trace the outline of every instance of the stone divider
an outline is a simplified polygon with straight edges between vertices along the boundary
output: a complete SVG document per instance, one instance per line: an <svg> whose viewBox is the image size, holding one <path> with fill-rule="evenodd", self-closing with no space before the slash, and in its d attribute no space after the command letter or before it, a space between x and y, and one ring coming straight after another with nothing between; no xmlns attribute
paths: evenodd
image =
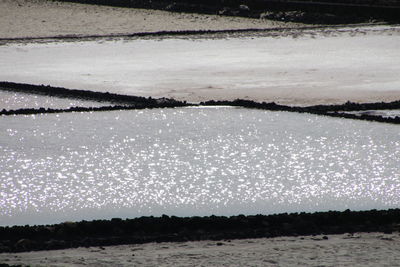
<svg viewBox="0 0 400 267"><path fill-rule="evenodd" d="M122 7L154 9L178 12L187 12L209 14L215 14L256 18L263 17L264 12L269 12L268 19L273 19L318 24L330 24L353 23L360 22L372 19L384 20L390 22L399 22L400 6L395 3L385 0L379 0L374 2L363 0L334 1L286 0L52 0L54 1L113 6ZM293 13L285 13L294 11L300 12L304 12L307 14Z"/></svg>
<svg viewBox="0 0 400 267"><path fill-rule="evenodd" d="M155 105L160 101L150 97L146 98L145 97L133 96L117 94L106 92L99 92L86 90L70 89L65 88L61 87L54 87L47 85L34 85L30 84L9 82L5 81L0 81L0 88L4 90L16 92L39 94L49 96L53 96L69 98L74 98L78 99L98 101L103 102L109 102L129 104L138 104L138 103ZM163 98L164 101L176 102L175 100Z"/></svg>
<svg viewBox="0 0 400 267"><path fill-rule="evenodd" d="M0 227L0 252L16 252L61 249L79 247L119 245L124 244L139 244L151 242L177 242L207 240L222 240L252 238L259 238L283 236L339 234L361 232L377 232L390 233L400 230L400 209L356 211L347 210L342 212L336 211L309 213L301 213L246 216L242 215L227 217L222 216L188 217L163 216L159 217L143 217L132 219L119 219L70 222L52 225Z"/></svg>
<svg viewBox="0 0 400 267"><path fill-rule="evenodd" d="M255 101L238 99L233 101L217 101L211 100L197 104L189 103L168 98L161 98L157 99L108 93L71 89L41 85L35 85L7 82L0 82L0 90L4 90L16 92L39 94L49 96L72 98L88 100L100 101L108 103L112 102L116 105L106 105L102 107L71 107L66 109L40 108L35 109L31 108L26 108L14 110L0 110L0 115L24 115L48 113L83 112L123 110L141 109L148 108L169 108L189 106L197 106L201 105L208 106L234 106L274 111L283 111L313 114L352 119L389 123L396 124L400 124L400 117L388 118L380 116L370 115L364 114L360 115L343 113L346 111L378 110L387 109L400 109L400 100L387 103L382 102L378 103L354 103L350 102L340 105L318 105L305 107L280 105L273 102L269 103L264 102L260 103Z"/></svg>
<svg viewBox="0 0 400 267"><path fill-rule="evenodd" d="M350 102L340 105L319 105L303 107L295 106L290 106L280 105L273 102L269 103L264 102L260 103L254 101L237 99L233 101L215 101L213 100L199 103L200 105L211 106L234 106L266 110L275 111L283 111L303 113L307 113L326 116L360 120L389 123L396 124L400 124L400 117L388 118L381 116L370 115L364 114L360 115L344 113L346 111L380 110L389 109L400 109L400 101L395 101L387 103L383 102L377 103L356 103Z"/></svg>

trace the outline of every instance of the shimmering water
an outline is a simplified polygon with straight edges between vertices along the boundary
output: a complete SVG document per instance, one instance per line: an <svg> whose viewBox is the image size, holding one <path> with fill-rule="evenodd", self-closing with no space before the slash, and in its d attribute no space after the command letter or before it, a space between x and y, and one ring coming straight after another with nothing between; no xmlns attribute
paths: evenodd
<svg viewBox="0 0 400 267"><path fill-rule="evenodd" d="M222 215L309 211L400 207L400 127L396 125L350 120L303 114L227 108L189 108L154 110L59 114L27 116L0 117L0 225L49 223L74 220L165 214L183 216L218 214Z"/></svg>
<svg viewBox="0 0 400 267"><path fill-rule="evenodd" d="M111 105L111 103L100 102L83 100L64 98L52 97L41 95L29 94L16 92L4 91L0 91L0 110L4 109L8 110L12 110L24 108L48 108L61 109L79 106L80 107L97 107L102 106Z"/></svg>

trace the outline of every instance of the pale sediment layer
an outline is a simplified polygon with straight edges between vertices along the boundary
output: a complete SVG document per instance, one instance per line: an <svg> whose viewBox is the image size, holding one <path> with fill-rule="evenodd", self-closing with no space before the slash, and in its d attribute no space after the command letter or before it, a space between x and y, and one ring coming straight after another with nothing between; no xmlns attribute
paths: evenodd
<svg viewBox="0 0 400 267"><path fill-rule="evenodd" d="M256 36L252 37L200 39L193 38L147 39L135 39L80 42L64 42L45 44L30 44L26 45L12 44L0 47L0 80L33 84L41 84L62 87L156 98L167 97L182 101L198 102L210 100L224 100L245 99L260 102L274 102L285 105L306 106L321 104L342 104L348 101L364 103L398 101L400 96L398 75L400 68L396 59L399 55L398 44L400 36L400 26L375 26L338 29L327 32L320 30L299 31L298 35Z"/></svg>
<svg viewBox="0 0 400 267"><path fill-rule="evenodd" d="M156 98L166 97L195 102L211 100L233 100L238 98L258 101L275 102L287 105L343 104L347 101L358 102L388 102L400 100L396 77L398 65L394 59L397 54L393 47L399 36L397 27L368 28L358 27L344 34L340 28L331 32L315 31L293 33L287 37L287 31L275 33L271 36L255 42L249 38L258 36L250 33L248 39L240 41L243 45L237 45L237 40L221 40L213 42L180 42L173 41L155 42L148 41L144 46L137 45L144 41L127 40L125 45L131 49L129 56L124 55L122 47L117 47L113 44L106 50L110 42L101 41L93 46L100 46L101 52L96 52L96 64L86 64L93 60L93 54L83 50L90 44L82 41L78 52L68 55L68 61L74 60L72 67L61 57L65 52L52 56L54 47L38 46L35 53L43 52L36 60L30 60L33 50L27 47L1 48L3 69L0 80L36 84L43 84L97 91L104 91ZM143 32L244 29L294 28L302 25L298 24L256 19L168 12L162 11L54 2L42 0L1 0L0 5L0 38L25 38L72 36L111 36ZM113 57L105 63L108 67L102 69L103 54ZM188 44L184 52L180 43Z"/></svg>
<svg viewBox="0 0 400 267"><path fill-rule="evenodd" d="M121 266L398 266L400 258L400 233L387 234L373 233L350 234L322 236L286 237L215 241L180 242L174 243L151 243L139 245L128 245L105 247L94 247L49 251L17 253L6 253L0 254L0 263L15 264L38 266Z"/></svg>
<svg viewBox="0 0 400 267"><path fill-rule="evenodd" d="M125 34L141 32L171 31L194 30L218 30L233 29L291 27L295 27L300 24L292 23L279 22L268 20L220 16L214 15L206 15L183 13L176 13L154 10L137 9L67 3L54 2L45 0L0 0L0 38L43 37L73 35L98 35Z"/></svg>

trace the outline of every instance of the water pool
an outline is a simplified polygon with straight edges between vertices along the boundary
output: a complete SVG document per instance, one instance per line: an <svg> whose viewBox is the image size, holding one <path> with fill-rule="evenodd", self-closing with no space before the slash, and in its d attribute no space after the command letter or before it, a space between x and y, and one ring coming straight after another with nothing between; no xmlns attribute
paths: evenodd
<svg viewBox="0 0 400 267"><path fill-rule="evenodd" d="M382 209L400 206L400 127L396 125L350 120L305 114L263 111L228 107L213 108L185 108L81 113L32 115L28 116L0 116L0 225L56 223L64 221L163 214L184 216L217 214L221 215L246 214L354 209Z"/></svg>

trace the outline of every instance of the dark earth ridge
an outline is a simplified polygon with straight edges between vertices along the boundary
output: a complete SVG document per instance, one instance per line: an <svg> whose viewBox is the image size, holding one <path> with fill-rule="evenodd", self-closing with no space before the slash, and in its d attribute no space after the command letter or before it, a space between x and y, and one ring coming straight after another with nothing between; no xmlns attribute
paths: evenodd
<svg viewBox="0 0 400 267"><path fill-rule="evenodd" d="M303 113L308 113L327 116L361 120L390 123L395 124L400 124L400 117L389 118L380 116L364 114L360 115L343 113L347 111L380 110L385 109L400 109L400 100L387 103L382 102L378 103L354 103L350 102L340 105L318 105L305 107L280 105L273 102L269 103L264 102L260 103L254 101L237 99L233 101L216 101L212 100L198 104L188 103L185 101L179 101L167 98L160 98L158 99L124 95L73 89L69 89L58 87L52 87L48 85L35 85L7 82L0 82L0 90L16 92L29 93L50 96L72 98L87 100L93 100L103 102L113 102L117 104L111 106L109 105L101 107L71 107L66 109L38 108L25 108L14 110L0 110L0 115L22 115L51 113L82 112L124 110L140 109L149 108L169 108L189 106L197 106L201 105L208 106L235 106L240 107L274 111L283 111Z"/></svg>
<svg viewBox="0 0 400 267"><path fill-rule="evenodd" d="M396 23L400 22L400 2L397 0L341 0L337 1L321 0L317 1L305 0L299 0L295 1L291 0L54 0L52 1L114 6L118 7L139 8L163 10L167 11L209 14L213 14L254 18L262 18L282 21L286 21L315 24L344 24L365 22L373 20L384 21L391 23Z"/></svg>
<svg viewBox="0 0 400 267"><path fill-rule="evenodd" d="M377 232L390 233L400 230L400 209L355 211L348 210L341 212L335 211L308 213L301 213L245 216L241 215L228 217L220 216L194 217L179 217L162 215L162 217L143 217L132 219L120 219L68 222L52 225L45 225L0 227L0 252L17 252L61 249L78 247L103 246L130 244L141 244L151 242L178 242L208 240L221 240L286 236L339 234L361 232Z"/></svg>
<svg viewBox="0 0 400 267"><path fill-rule="evenodd" d="M13 92L30 93L43 95L48 96L52 96L68 98L75 98L85 100L90 100L102 102L112 102L122 104L134 104L153 105L157 105L162 99L162 102L177 102L176 100L164 98L157 100L150 97L147 98L138 96L133 96L117 94L106 92L99 92L86 90L70 89L59 87L54 87L47 85L35 85L18 83L8 82L4 82L0 82L0 90L4 90Z"/></svg>
<svg viewBox="0 0 400 267"><path fill-rule="evenodd" d="M295 106L290 106L280 105L273 102L269 103L264 102L260 103L249 100L238 99L233 101L215 101L213 100L199 103L200 105L211 106L234 106L257 109L275 111L284 111L301 113L305 113L350 119L390 123L395 124L400 124L400 117L398 116L391 118L380 116L364 114L360 115L343 113L346 111L378 110L389 109L400 109L400 100L387 103L383 102L373 103L356 103L350 102L340 105L319 105L303 107Z"/></svg>
<svg viewBox="0 0 400 267"><path fill-rule="evenodd" d="M264 36L268 37L285 36L290 36L295 37L302 33L307 34L309 30L316 30L323 34L328 34L335 33L335 31L341 31L344 29L350 29L350 32L355 34L363 33L356 28L354 28L355 24L349 24L345 25L313 25L290 27L255 28L236 29L214 30L189 30L167 31L156 31L144 32L126 33L122 34L118 33L114 34L95 34L89 35L71 34L51 36L23 37L16 37L0 38L0 46L10 43L29 42L35 42L44 43L62 41L91 41L97 39L102 39L106 38L110 40L112 39L151 38L169 38L177 36L181 37L200 38L204 36L204 38L213 38L217 36L219 38L251 36ZM386 23L358 23L357 26L370 26L387 25Z"/></svg>

